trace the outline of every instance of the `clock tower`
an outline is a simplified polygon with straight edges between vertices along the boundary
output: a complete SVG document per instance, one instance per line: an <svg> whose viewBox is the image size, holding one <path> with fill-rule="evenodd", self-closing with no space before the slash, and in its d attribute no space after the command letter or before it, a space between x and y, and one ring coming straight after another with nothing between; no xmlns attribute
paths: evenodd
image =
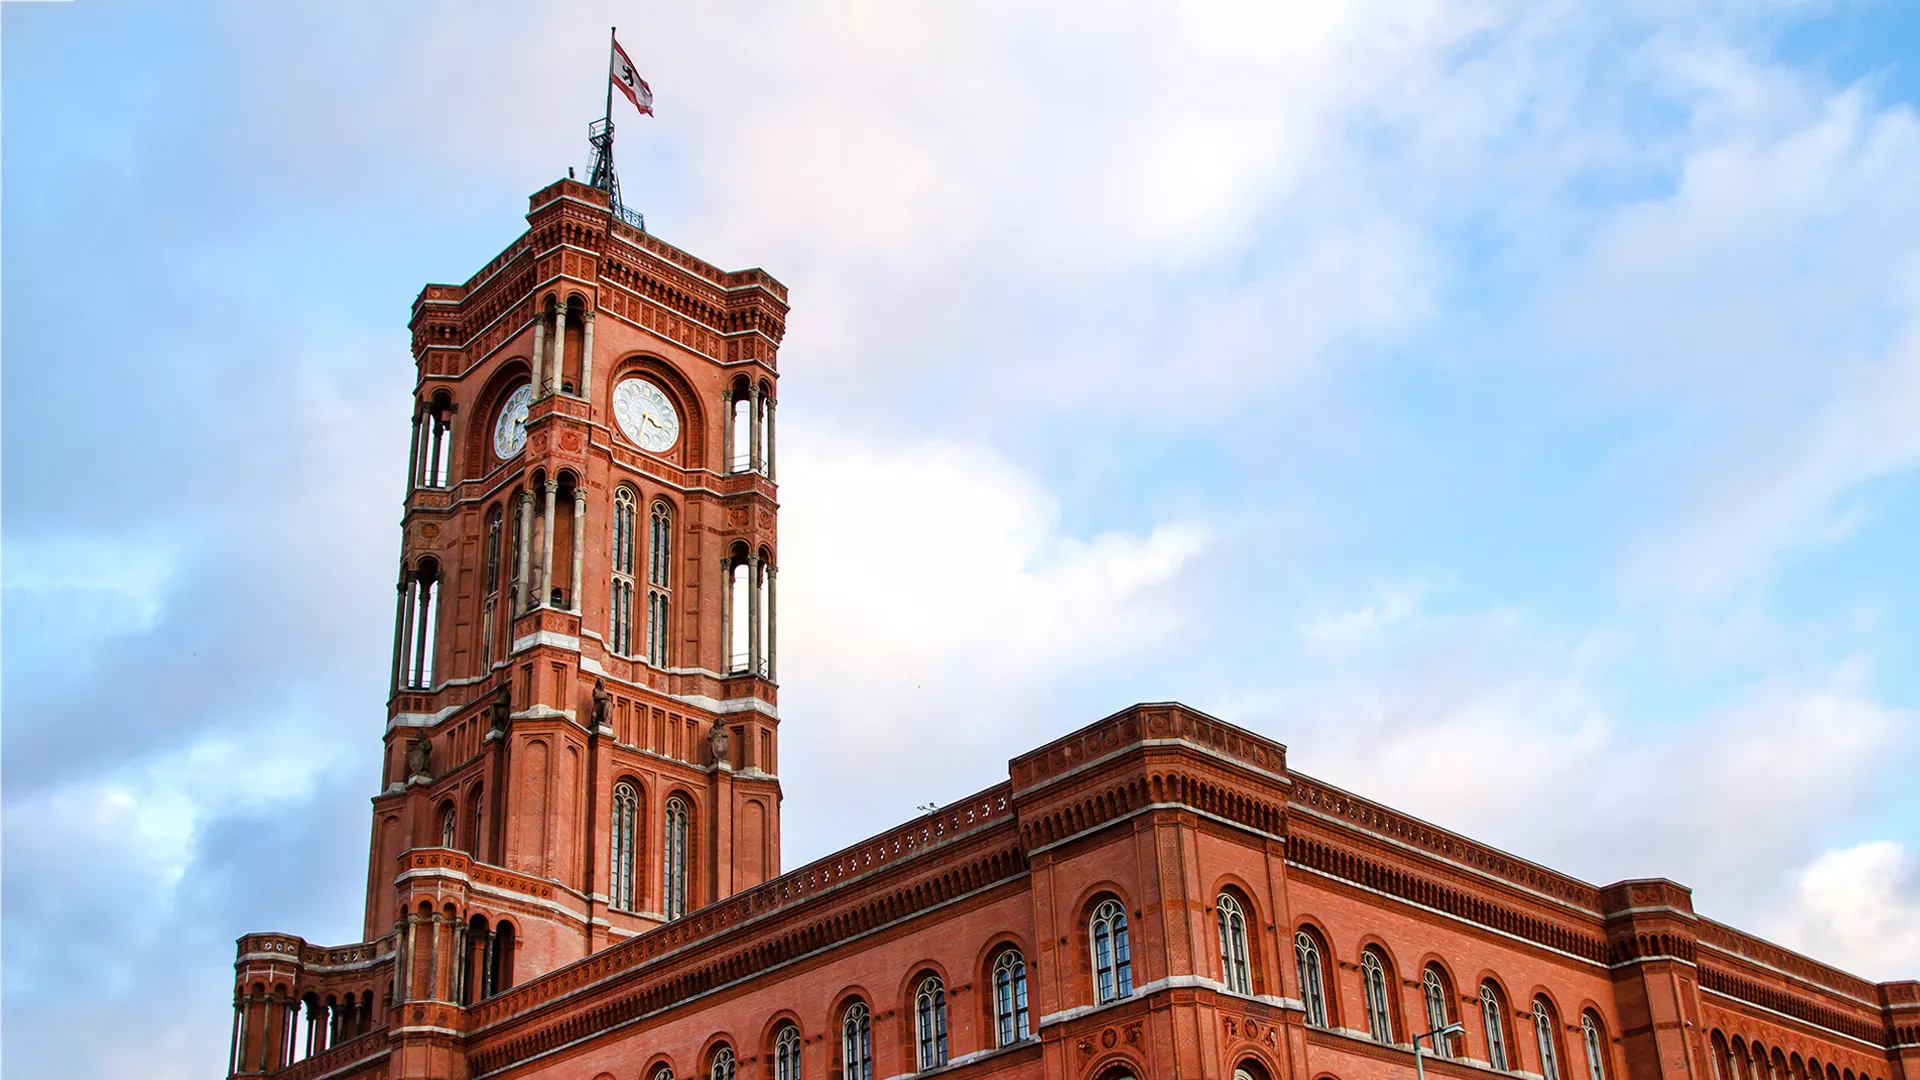
<svg viewBox="0 0 1920 1080"><path fill-rule="evenodd" d="M725 272L655 238L602 190L566 179L532 195L527 232L463 285L429 285L414 303L411 322L417 376L398 579L391 690L380 793L375 797L365 931L369 942L393 933L418 995L456 1001L525 980L780 873L776 611L775 358L787 311L785 287L760 270Z"/></svg>

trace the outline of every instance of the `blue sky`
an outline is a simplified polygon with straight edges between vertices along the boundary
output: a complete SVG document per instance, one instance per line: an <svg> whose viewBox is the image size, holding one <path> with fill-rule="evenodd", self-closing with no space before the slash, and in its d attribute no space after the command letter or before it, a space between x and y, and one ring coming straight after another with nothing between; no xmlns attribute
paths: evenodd
<svg viewBox="0 0 1920 1080"><path fill-rule="evenodd" d="M1920 6L1898 3L1399 2L1285 7L864 5L234 5L6 4L0 14L4 279L4 1065L25 1075L206 1075L225 1051L232 939L271 928L334 944L358 938L384 688L409 388L407 305L424 282L463 280L518 234L527 194L586 160L585 127L603 101L604 28L611 23L656 91L658 118L619 120L622 185L659 235L725 267L764 266L792 287L794 310L781 360L783 733L787 866L995 781L1009 756L1136 700L1180 699L1290 744L1294 766L1597 882L1658 874L1692 885L1700 910L1879 979L1920 974L1920 342ZM104 1013L120 1018L115 1040L83 1037Z"/></svg>

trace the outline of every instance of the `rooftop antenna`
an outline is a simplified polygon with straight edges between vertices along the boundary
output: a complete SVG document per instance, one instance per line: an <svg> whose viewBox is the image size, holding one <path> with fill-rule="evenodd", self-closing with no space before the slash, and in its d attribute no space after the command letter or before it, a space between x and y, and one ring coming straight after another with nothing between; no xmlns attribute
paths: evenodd
<svg viewBox="0 0 1920 1080"><path fill-rule="evenodd" d="M615 126L611 119L611 103L616 77L630 79L644 88L614 37L615 28L610 28L610 63L603 119L589 124L589 141L593 154L589 185L608 194L610 210L615 217L644 232L646 228L644 215L625 206L621 197L619 183L613 160ZM651 97L649 90L647 97L649 113ZM623 86L623 92L635 96Z"/></svg>

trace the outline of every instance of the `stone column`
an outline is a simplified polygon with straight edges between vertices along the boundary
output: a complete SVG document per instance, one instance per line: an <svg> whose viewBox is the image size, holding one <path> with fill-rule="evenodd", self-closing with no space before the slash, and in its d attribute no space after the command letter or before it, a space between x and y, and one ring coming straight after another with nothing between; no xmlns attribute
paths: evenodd
<svg viewBox="0 0 1920 1080"><path fill-rule="evenodd" d="M426 673L426 645L431 607L432 583L420 578L416 578L414 613L410 625L411 641L410 649L413 655L412 685L424 685Z"/></svg>
<svg viewBox="0 0 1920 1080"><path fill-rule="evenodd" d="M764 406L766 411L765 426L765 445L766 475L770 481L775 479L775 399L770 397L765 400Z"/></svg>
<svg viewBox="0 0 1920 1080"><path fill-rule="evenodd" d="M417 962L416 929L418 921L417 914L409 911L405 917L406 927L405 969L402 974L403 990L401 1001L413 1000L415 968Z"/></svg>
<svg viewBox="0 0 1920 1080"><path fill-rule="evenodd" d="M437 413L430 419L430 429L428 471L428 487L441 487L445 486L441 463L446 425Z"/></svg>
<svg viewBox="0 0 1920 1080"><path fill-rule="evenodd" d="M590 305L583 313L583 345L581 369L581 381L578 388L579 394L583 399L592 401L592 362L595 316L594 310Z"/></svg>
<svg viewBox="0 0 1920 1080"><path fill-rule="evenodd" d="M747 587L749 599L748 622L748 671L759 675L763 670L761 659L762 584L760 556L756 553L750 553L748 557Z"/></svg>
<svg viewBox="0 0 1920 1080"><path fill-rule="evenodd" d="M734 470L734 433L736 401L730 388L724 397L722 454L721 470L722 474L730 475Z"/></svg>
<svg viewBox="0 0 1920 1080"><path fill-rule="evenodd" d="M493 996L495 984L495 963L497 952L498 925L489 928L482 952L481 991L481 999Z"/></svg>
<svg viewBox="0 0 1920 1080"><path fill-rule="evenodd" d="M777 568L769 564L766 569L767 583L766 587L767 595L767 668L766 677L770 682L777 681L776 673L777 649L777 607L776 602Z"/></svg>
<svg viewBox="0 0 1920 1080"><path fill-rule="evenodd" d="M545 352L545 331L546 325L536 305L534 320L534 339L531 363L531 380L532 396L536 398L540 396L543 383L543 367Z"/></svg>
<svg viewBox="0 0 1920 1080"><path fill-rule="evenodd" d="M584 553L586 501L586 489L577 481L574 487L574 508L571 589L569 597L571 610L577 614L584 614L584 607L581 599Z"/></svg>
<svg viewBox="0 0 1920 1080"><path fill-rule="evenodd" d="M749 437L749 471L759 472L762 464L761 448L762 432L761 424L762 394L759 386L757 383L750 385Z"/></svg>
<svg viewBox="0 0 1920 1080"><path fill-rule="evenodd" d="M551 386L551 392L560 392L563 382L564 347L566 315L566 304L556 301L550 346L551 354L548 375ZM535 396L539 395L538 388Z"/></svg>
<svg viewBox="0 0 1920 1080"><path fill-rule="evenodd" d="M732 623L734 603L733 598L734 573L731 556L723 556L720 595L721 635L722 656L718 671L724 676L732 673L732 662L733 634Z"/></svg>
<svg viewBox="0 0 1920 1080"><path fill-rule="evenodd" d="M440 955L439 947L444 919L440 912L436 911L431 915L430 927L428 981L426 996L427 1000L436 1001L440 1000L438 974Z"/></svg>
<svg viewBox="0 0 1920 1080"><path fill-rule="evenodd" d="M540 576L541 586L538 605L547 607L551 602L553 550L559 481L555 477L546 481L545 521L543 527L542 559Z"/></svg>
<svg viewBox="0 0 1920 1080"><path fill-rule="evenodd" d="M454 946L452 951L454 968L451 973L451 997L455 1003L465 1005L469 960L467 945L467 922L462 919L456 923L454 933Z"/></svg>
<svg viewBox="0 0 1920 1080"><path fill-rule="evenodd" d="M251 1003L250 995L241 995L234 1000L234 1015L230 1040L229 1063L229 1075L240 1071L241 1036L243 1032L241 1020L244 1011Z"/></svg>
<svg viewBox="0 0 1920 1080"><path fill-rule="evenodd" d="M397 586L395 630L394 634L392 690L396 692L403 687L407 613L407 583L403 564L403 575Z"/></svg>
<svg viewBox="0 0 1920 1080"><path fill-rule="evenodd" d="M410 495L416 488L418 477L418 460L422 436L421 425L422 414L416 404L412 424L412 435L410 443L406 492Z"/></svg>
<svg viewBox="0 0 1920 1080"><path fill-rule="evenodd" d="M515 616L533 608L534 587L530 578L531 540L531 525L534 515L532 490L528 488L521 491L521 509L518 548L518 565L517 578L521 595L514 597Z"/></svg>

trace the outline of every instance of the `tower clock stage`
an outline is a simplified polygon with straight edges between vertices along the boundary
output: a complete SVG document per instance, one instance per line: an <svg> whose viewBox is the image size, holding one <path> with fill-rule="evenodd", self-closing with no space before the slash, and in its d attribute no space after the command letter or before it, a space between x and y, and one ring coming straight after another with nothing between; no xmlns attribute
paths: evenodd
<svg viewBox="0 0 1920 1080"><path fill-rule="evenodd" d="M228 1074L310 1080L549 1077L573 1080L872 1080L918 1074L1058 1080L1385 1080L1416 1075L1479 1080L1920 1080L1920 981L1872 983L1698 915L1686 887L1656 877L1596 887L1294 772L1284 746L1177 704L1137 705L1012 759L1005 781L794 870L781 861L776 408L788 289L762 270L724 271L660 240L619 204L609 164L600 187L562 179L531 196L525 232L462 285L427 285L412 305L413 423L401 532L389 701L371 817L363 941L324 947L278 932L238 940Z"/></svg>

